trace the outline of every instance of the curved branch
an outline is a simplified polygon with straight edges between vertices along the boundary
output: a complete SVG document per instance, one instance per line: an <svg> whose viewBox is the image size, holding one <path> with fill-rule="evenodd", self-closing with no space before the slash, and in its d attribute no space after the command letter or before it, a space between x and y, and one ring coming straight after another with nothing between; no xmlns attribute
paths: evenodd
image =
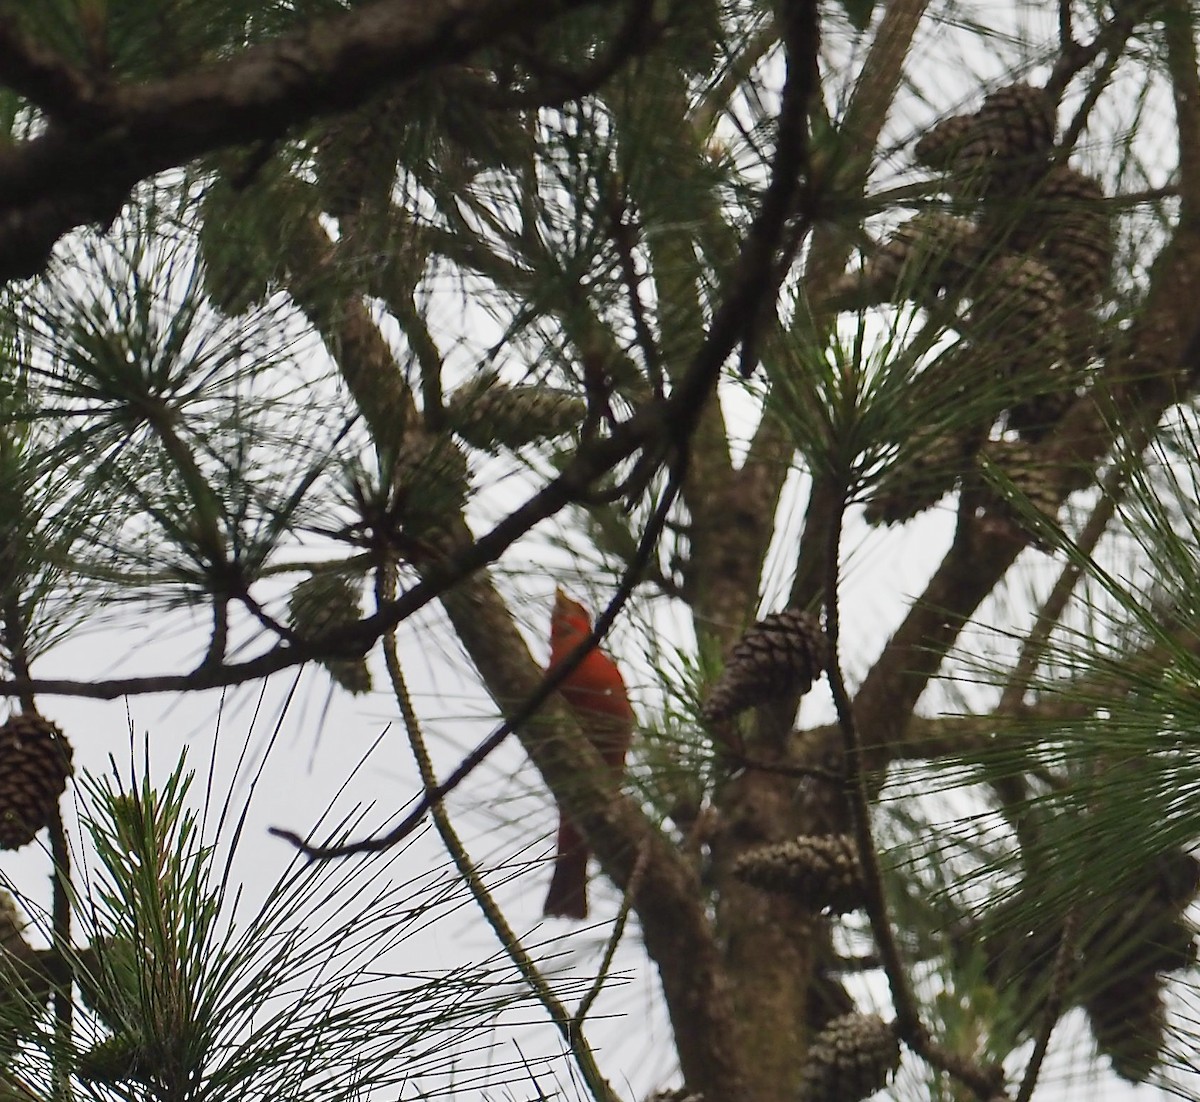
<svg viewBox="0 0 1200 1102"><path fill-rule="evenodd" d="M458 62L507 35L544 26L571 10L596 4L595 0L457 0L452 5L428 0L379 0L242 51L227 61L207 64L171 79L94 87L81 75L30 52L24 40L9 39L9 77L31 94L50 99L61 117L87 117L86 129L53 124L36 138L0 150L0 280L26 276L39 272L58 238L81 224L111 222L136 182L220 148L273 138L316 116L356 107L380 90L436 68Z"/></svg>

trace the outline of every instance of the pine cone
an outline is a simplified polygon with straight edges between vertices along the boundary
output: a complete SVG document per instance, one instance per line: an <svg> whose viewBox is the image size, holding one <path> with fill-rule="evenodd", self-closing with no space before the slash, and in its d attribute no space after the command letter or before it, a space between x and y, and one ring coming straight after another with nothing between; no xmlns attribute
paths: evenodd
<svg viewBox="0 0 1200 1102"><path fill-rule="evenodd" d="M1031 509L1056 525L1061 501L1060 491L1053 471L1037 460L1031 447L1023 442L1002 440L986 443L981 454L986 471L990 466L1000 473L990 480L995 491L995 506L1005 515L1017 524L1028 527L1028 513ZM1041 545L1035 534L1035 544Z"/></svg>
<svg viewBox="0 0 1200 1102"><path fill-rule="evenodd" d="M0 729L0 849L17 849L29 843L53 817L71 771L72 750L58 727L34 712L21 712L13 715Z"/></svg>
<svg viewBox="0 0 1200 1102"><path fill-rule="evenodd" d="M515 449L536 441L551 439L571 431L581 424L586 414L586 403L568 391L544 385L509 386L499 381L495 374L489 372L455 391L447 401L446 412L450 427L467 443L484 451L493 451L499 446Z"/></svg>
<svg viewBox="0 0 1200 1102"><path fill-rule="evenodd" d="M825 304L836 309L856 308L904 299L922 300L932 298L940 292L960 286L977 266L982 254L982 241L972 221L931 209L919 214L902 225L865 260L860 270L844 275L830 290Z"/></svg>
<svg viewBox="0 0 1200 1102"><path fill-rule="evenodd" d="M866 502L864 515L867 522L873 525L900 523L933 506L953 488L962 472L969 466L974 440L956 435L917 432L908 456L903 456L883 474Z"/></svg>
<svg viewBox="0 0 1200 1102"><path fill-rule="evenodd" d="M988 181L985 192L988 196L1019 198L1045 173L1054 138L1055 124L1053 104L1044 90L1018 82L998 89L986 97L977 116L972 140L985 150L989 163Z"/></svg>
<svg viewBox="0 0 1200 1102"><path fill-rule="evenodd" d="M34 951L22 932L27 924L22 918L12 895L7 891L0 889L0 958L11 956L24 959L34 956Z"/></svg>
<svg viewBox="0 0 1200 1102"><path fill-rule="evenodd" d="M798 1096L801 1102L858 1102L886 1086L890 1077L898 1069L900 1058L899 1044L892 1028L878 1016L854 1013L835 1018L813 1039L801 1077Z"/></svg>
<svg viewBox="0 0 1200 1102"><path fill-rule="evenodd" d="M406 535L427 536L439 531L447 517L461 509L467 495L468 473L465 455L448 435L438 435L423 431L410 431L405 437L393 466L393 496L401 505L400 516Z"/></svg>
<svg viewBox="0 0 1200 1102"><path fill-rule="evenodd" d="M1025 389L1026 395L1008 410L1005 423L1008 428L1017 432L1023 442L1037 443L1044 439L1065 415L1078 396L1073 382L1078 376L1075 372L1051 370L1042 377L1028 380L1016 380L1016 389Z"/></svg>
<svg viewBox="0 0 1200 1102"><path fill-rule="evenodd" d="M278 286L284 274L285 243L280 221L287 219L283 207L288 191L268 183L245 190L236 189L225 177L219 176L210 183L200 205L201 220L197 240L204 289L215 307L228 317L238 316L262 304Z"/></svg>
<svg viewBox="0 0 1200 1102"><path fill-rule="evenodd" d="M53 986L50 970L44 964L38 953L24 937L23 928L26 924L18 911L15 900L7 891L0 890L0 1063L6 1063L17 1050L23 1040L27 1040L37 1018L46 1005Z"/></svg>
<svg viewBox="0 0 1200 1102"><path fill-rule="evenodd" d="M975 116L971 114L959 114L942 119L921 137L914 146L914 157L917 163L938 171L946 171L953 168L975 126Z"/></svg>
<svg viewBox="0 0 1200 1102"><path fill-rule="evenodd" d="M1046 171L1053 144L1055 125L1053 104L1044 91L1025 84L1013 84L987 95L980 110L975 115L956 115L941 121L913 148L916 162L947 174L948 190L962 197L1021 198Z"/></svg>
<svg viewBox="0 0 1200 1102"><path fill-rule="evenodd" d="M802 836L783 842L759 847L742 854L734 864L732 872L744 881L763 890L793 895L815 912L827 910L832 914L847 914L865 905L865 891L856 842L848 835Z"/></svg>
<svg viewBox="0 0 1200 1102"><path fill-rule="evenodd" d="M1154 898L1164 906L1182 909L1188 906L1200 891L1200 860L1183 849L1172 849L1161 853L1145 866L1150 889Z"/></svg>
<svg viewBox="0 0 1200 1102"><path fill-rule="evenodd" d="M1156 1068L1164 1042L1166 1026L1166 1009L1162 994L1163 982L1155 973L1123 977L1107 985L1086 1000L1084 1005L1099 1052L1109 1057L1114 1072L1128 1081L1135 1083L1145 1082Z"/></svg>
<svg viewBox="0 0 1200 1102"><path fill-rule="evenodd" d="M1064 164L1051 171L1041 185L1029 212L1030 231L1036 235L1040 243L1040 258L1058 277L1070 301L1075 301L1090 305L1109 285L1116 248L1113 220L1100 183Z"/></svg>
<svg viewBox="0 0 1200 1102"><path fill-rule="evenodd" d="M1064 306L1062 292L1056 276L1047 266L1030 257L1006 255L997 258L979 274L974 291L974 302L966 322L973 336L992 355L1006 364L1009 377L1048 370L1066 357L1067 336L1062 320Z"/></svg>
<svg viewBox="0 0 1200 1102"><path fill-rule="evenodd" d="M400 141L402 108L398 94L388 100L373 102L359 110L332 118L312 150L318 188L323 197L326 211L339 219L358 214L365 208L375 210L387 205L397 170L397 147Z"/></svg>
<svg viewBox="0 0 1200 1102"><path fill-rule="evenodd" d="M137 1037L124 1033L111 1036L79 1054L75 1070L84 1081L114 1086L121 1086L131 1081L158 1086L152 1071L152 1064L143 1044Z"/></svg>
<svg viewBox="0 0 1200 1102"><path fill-rule="evenodd" d="M1120 923L1118 928L1124 939L1115 955L1114 966L1124 973L1135 974L1165 973L1186 970L1196 963L1195 931L1185 917L1165 915L1152 907L1135 903L1126 921Z"/></svg>
<svg viewBox="0 0 1200 1102"><path fill-rule="evenodd" d="M718 680L702 710L702 718L709 723L716 723L764 701L794 692L805 694L824 669L827 659L827 648L824 633L816 617L800 610L789 609L765 617L746 630L732 650L724 672Z"/></svg>
<svg viewBox="0 0 1200 1102"><path fill-rule="evenodd" d="M336 627L348 624L361 618L362 610L359 588L345 575L330 573L313 574L296 585L289 599L290 624L305 639L317 638ZM371 691L371 678L365 657L335 658L320 659L335 682L354 695Z"/></svg>

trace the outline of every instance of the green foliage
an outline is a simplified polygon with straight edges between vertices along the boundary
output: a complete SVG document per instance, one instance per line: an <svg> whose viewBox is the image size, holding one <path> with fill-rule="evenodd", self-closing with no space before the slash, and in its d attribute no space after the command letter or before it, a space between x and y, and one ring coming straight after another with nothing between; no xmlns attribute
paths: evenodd
<svg viewBox="0 0 1200 1102"><path fill-rule="evenodd" d="M249 907L231 873L242 833L239 818L228 805L219 817L226 827L214 838L205 837L204 823L211 818L194 810L194 777L183 760L159 786L144 776L122 781L116 774L84 778L85 822L96 866L80 916L88 944L69 955L83 1005L91 1012L79 1022L72 1057L77 1097L158 1099L186 1097L215 1100L286 1091L292 1098L353 1098L446 1073L455 1059L445 1051L447 1037L461 1038L486 1030L494 1016L523 999L502 962L490 959L452 972L395 970L389 955L427 922L455 906L454 884L438 875L390 878L395 859L366 862L347 872L296 861ZM18 1029L23 1048L11 1052L6 1072L42 1090L55 1044L50 1034L31 1027L30 1007L38 1005L10 986L5 1019Z"/></svg>

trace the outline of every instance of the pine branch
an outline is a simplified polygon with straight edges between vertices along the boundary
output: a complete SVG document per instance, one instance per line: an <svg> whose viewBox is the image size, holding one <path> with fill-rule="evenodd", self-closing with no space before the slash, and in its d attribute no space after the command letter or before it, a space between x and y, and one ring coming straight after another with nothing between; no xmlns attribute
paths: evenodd
<svg viewBox="0 0 1200 1102"><path fill-rule="evenodd" d="M39 137L0 150L0 280L35 274L43 267L55 242L74 227L92 222L106 225L115 217L131 188L139 181L221 148L277 138L291 128L320 115L357 107L379 91L424 72L458 62L505 35L549 25L565 13L594 4L596 0L463 0L451 6L424 0L378 0L243 51L228 60L207 65L166 80L106 84L94 92L87 79L12 36L9 40L9 71L23 86L53 99L59 115L89 119L86 133L53 124Z"/></svg>
<svg viewBox="0 0 1200 1102"><path fill-rule="evenodd" d="M896 1014L895 1030L899 1037L932 1066L949 1074L970 1088L981 1101L993 1098L1003 1083L1003 1067L981 1067L970 1059L944 1049L931 1038L923 1021L894 936L871 824L871 799L864 767L867 761L858 731L856 708L846 689L838 657L839 617L839 551L846 498L844 489L835 502L829 525L824 596L829 659L827 670L845 748L845 787L853 813L852 817L858 853L867 892L867 910L878 953L887 978Z"/></svg>

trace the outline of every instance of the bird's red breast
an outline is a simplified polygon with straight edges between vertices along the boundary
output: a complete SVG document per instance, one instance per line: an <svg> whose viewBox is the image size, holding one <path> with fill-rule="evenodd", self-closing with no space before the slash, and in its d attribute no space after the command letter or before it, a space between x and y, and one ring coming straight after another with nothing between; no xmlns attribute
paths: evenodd
<svg viewBox="0 0 1200 1102"><path fill-rule="evenodd" d="M573 709L604 714L633 722L634 717L623 678L615 661L595 646L559 687ZM551 651L549 669L553 669L573 652L591 634L591 623L587 611L559 589L557 593L551 624Z"/></svg>

